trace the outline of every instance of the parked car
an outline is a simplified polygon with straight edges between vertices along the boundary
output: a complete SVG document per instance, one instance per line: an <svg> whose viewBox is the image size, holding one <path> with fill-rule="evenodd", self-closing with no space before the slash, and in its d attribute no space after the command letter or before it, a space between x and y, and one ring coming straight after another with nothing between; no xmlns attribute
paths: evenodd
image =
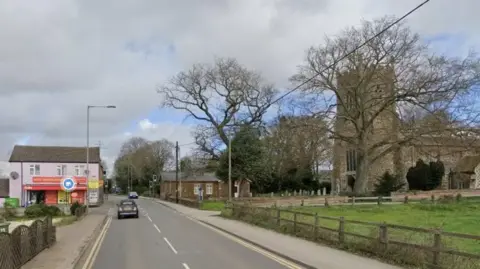
<svg viewBox="0 0 480 269"><path fill-rule="evenodd" d="M138 199L138 194L135 192L129 192L128 197L130 199Z"/></svg>
<svg viewBox="0 0 480 269"><path fill-rule="evenodd" d="M125 217L132 217L139 218L138 206L137 205L134 200L127 199L123 200L117 205L118 207L117 215L118 219L121 219Z"/></svg>

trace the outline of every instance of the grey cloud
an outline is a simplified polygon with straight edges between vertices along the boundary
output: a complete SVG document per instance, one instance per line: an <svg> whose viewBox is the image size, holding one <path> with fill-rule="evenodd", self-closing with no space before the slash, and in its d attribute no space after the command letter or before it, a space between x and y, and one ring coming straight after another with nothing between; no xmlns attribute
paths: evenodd
<svg viewBox="0 0 480 269"><path fill-rule="evenodd" d="M194 63L211 61L215 56L236 58L243 64L264 74L267 79L282 87L289 86L287 79L301 62L307 47L322 42L324 34L333 34L346 26L357 25L362 18L367 19L387 14L400 15L419 1L415 0L351 0L337 1L317 0L275 1L241 0L179 0L175 1L157 0L57 0L30 2L6 0L0 2L0 93L0 160L18 139L31 136L34 144L58 144L81 145L85 143L86 105L118 105L117 109L106 111L92 110L91 125L92 138L108 144L105 154L113 160L124 137L123 133L137 121L142 119L160 104L160 98L155 92L155 86L179 70L188 68ZM443 32L460 32L467 36L468 44L480 44L476 33L478 1L468 0L453 3L448 0L435 0L411 17L408 24L423 34L433 35ZM179 127L170 132L171 139L191 139L188 128ZM136 132L149 138L163 137L163 130ZM166 54L172 44L175 48L175 56ZM139 46L136 50L128 49L128 44L133 42Z"/></svg>

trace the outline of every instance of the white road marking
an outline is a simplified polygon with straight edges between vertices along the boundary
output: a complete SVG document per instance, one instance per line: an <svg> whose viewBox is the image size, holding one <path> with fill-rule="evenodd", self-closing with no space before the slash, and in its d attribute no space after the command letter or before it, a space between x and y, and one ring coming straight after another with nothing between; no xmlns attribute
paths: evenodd
<svg viewBox="0 0 480 269"><path fill-rule="evenodd" d="M190 269L190 268L186 263L182 263L183 267L186 269Z"/></svg>
<svg viewBox="0 0 480 269"><path fill-rule="evenodd" d="M151 222L153 222L151 218L147 215L146 214L147 219ZM154 223L154 225L155 225L155 224Z"/></svg>
<svg viewBox="0 0 480 269"><path fill-rule="evenodd" d="M219 234L224 236L237 243L266 257L271 259L284 266L290 269L302 269L302 267L272 253L247 242L239 238L233 236L227 233L215 228L200 221L183 213L170 208L169 209L173 212L179 213L188 219L209 229Z"/></svg>
<svg viewBox="0 0 480 269"><path fill-rule="evenodd" d="M85 269L91 269L93 266L97 256L100 249L100 247L105 237L112 220L111 218L108 218L104 226L101 231L100 235L99 235L94 243L88 256L82 268Z"/></svg>
<svg viewBox="0 0 480 269"><path fill-rule="evenodd" d="M178 254L177 250L176 250L166 237L163 238L164 240L175 254Z"/></svg>
<svg viewBox="0 0 480 269"><path fill-rule="evenodd" d="M160 233L161 233L161 231L156 224L153 224L154 228Z"/></svg>

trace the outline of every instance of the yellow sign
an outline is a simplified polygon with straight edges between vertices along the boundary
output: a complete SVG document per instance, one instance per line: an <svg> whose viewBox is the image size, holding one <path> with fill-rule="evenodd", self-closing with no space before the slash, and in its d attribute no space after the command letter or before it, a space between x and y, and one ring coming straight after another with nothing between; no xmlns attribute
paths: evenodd
<svg viewBox="0 0 480 269"><path fill-rule="evenodd" d="M88 188L93 189L98 189L99 187L99 181L97 180L90 180L88 183Z"/></svg>

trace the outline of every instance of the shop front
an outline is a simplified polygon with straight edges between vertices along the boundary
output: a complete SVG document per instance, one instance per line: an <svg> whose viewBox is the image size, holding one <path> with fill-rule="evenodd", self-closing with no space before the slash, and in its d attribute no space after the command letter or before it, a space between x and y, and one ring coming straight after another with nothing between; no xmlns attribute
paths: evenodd
<svg viewBox="0 0 480 269"><path fill-rule="evenodd" d="M87 186L85 177L71 177L76 182L76 186L73 191L67 192L62 188L61 184L64 178L59 176L60 177L32 177L32 184L27 184L23 185L23 189L25 192L27 200L27 204L45 203L46 204L51 205L70 204L76 202L83 204Z"/></svg>

